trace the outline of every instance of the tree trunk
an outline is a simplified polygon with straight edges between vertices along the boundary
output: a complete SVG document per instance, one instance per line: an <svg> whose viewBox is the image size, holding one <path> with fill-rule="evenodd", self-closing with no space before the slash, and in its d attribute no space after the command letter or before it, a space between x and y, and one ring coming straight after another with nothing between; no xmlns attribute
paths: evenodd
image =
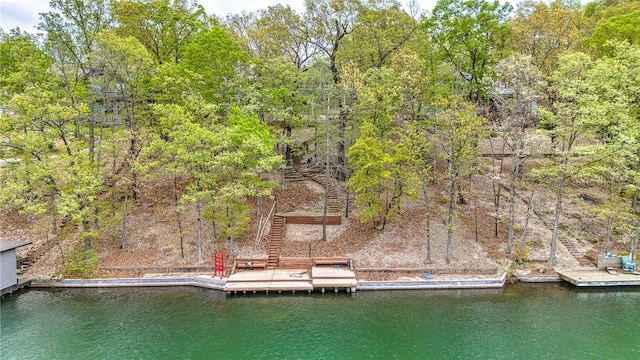
<svg viewBox="0 0 640 360"><path fill-rule="evenodd" d="M510 195L509 204L509 222L508 227L507 246L506 250L507 254L511 254L513 245L514 238L515 214L515 178L516 174L513 170L510 181L509 188L509 197ZM514 170L518 166L514 165Z"/></svg>
<svg viewBox="0 0 640 360"><path fill-rule="evenodd" d="M498 179L493 181L492 185L494 198L493 199L495 216L494 214L494 237L498 239L499 233L499 220L500 208L501 190L501 186Z"/></svg>
<svg viewBox="0 0 640 360"><path fill-rule="evenodd" d="M128 195L128 189L126 189L125 194L125 196L123 204L123 211L122 228L122 232L121 249L124 250L126 249L127 239L127 217Z"/></svg>
<svg viewBox="0 0 640 360"><path fill-rule="evenodd" d="M324 200L323 205L323 214L322 235L322 239L323 241L327 241L327 223L328 201L328 184L326 183L325 184ZM325 174L325 182L328 182L327 181L327 177Z"/></svg>
<svg viewBox="0 0 640 360"><path fill-rule="evenodd" d="M233 222L234 224L233 210L230 211L228 205L226 210L228 222L227 227L228 228L229 252L228 258L231 260L234 258L234 239Z"/></svg>
<svg viewBox="0 0 640 360"><path fill-rule="evenodd" d="M630 243L630 252L631 260L635 262L637 258L637 254L639 241L640 237L640 217L638 217L637 224L636 234L635 235L632 239Z"/></svg>
<svg viewBox="0 0 640 360"><path fill-rule="evenodd" d="M89 159L91 163L94 163L96 159L95 158L95 123L93 119L93 116L89 116L89 150L88 148L89 154Z"/></svg>
<svg viewBox="0 0 640 360"><path fill-rule="evenodd" d="M350 199L350 194L347 190L346 193L346 197L345 214L345 218L348 219L349 217Z"/></svg>
<svg viewBox="0 0 640 360"><path fill-rule="evenodd" d="M292 150L289 140L285 145L285 160L289 165L293 166L292 154ZM289 123L285 127L285 135L286 139L291 139L292 133L292 127Z"/></svg>
<svg viewBox="0 0 640 360"><path fill-rule="evenodd" d="M199 200L196 201L197 219L197 232L198 254L198 263L203 263L203 252L202 245L203 241L202 240L202 216L201 205Z"/></svg>
<svg viewBox="0 0 640 360"><path fill-rule="evenodd" d="M610 216L607 216L607 229L605 239L605 249L606 253L610 253L611 251L612 232L613 230L613 221L614 219L612 215L608 215ZM613 194L614 188L614 181L612 176L610 179L609 197Z"/></svg>
<svg viewBox="0 0 640 360"><path fill-rule="evenodd" d="M533 206L533 193L528 202L527 213L526 211L523 233L521 241L521 244L519 258L524 260L525 253L525 249L528 232L528 222L529 224L531 210Z"/></svg>
<svg viewBox="0 0 640 360"><path fill-rule="evenodd" d="M345 160L346 156L345 143L345 134L347 118L347 114L344 109L344 105L341 103L340 109L338 127L338 141L336 179L340 181L345 181L346 177L345 170Z"/></svg>
<svg viewBox="0 0 640 360"><path fill-rule="evenodd" d="M637 218L636 232L635 236L631 239L630 244L630 255L632 261L636 261L637 257L638 244L640 239L640 215L638 212L638 191L634 191L633 204L634 213L636 214Z"/></svg>
<svg viewBox="0 0 640 360"><path fill-rule="evenodd" d="M183 233L182 224L180 216L178 209L178 197L177 180L177 176L174 175L174 209L176 217L177 225L179 234L180 244L180 248L181 258L184 258L184 240Z"/></svg>
<svg viewBox="0 0 640 360"><path fill-rule="evenodd" d="M612 239L611 241L612 236L613 224L613 216L608 216L607 219L607 227L605 239L605 249L606 253L610 253L611 251L611 247Z"/></svg>
<svg viewBox="0 0 640 360"><path fill-rule="evenodd" d="M425 203L425 218L426 226L425 224L426 237L426 263L432 263L431 247L430 224L430 210L429 195L429 191L427 185L423 182L422 189L423 187L423 192Z"/></svg>
<svg viewBox="0 0 640 360"><path fill-rule="evenodd" d="M49 201L51 217L51 234L55 236L57 235L58 231L58 213L56 209L55 202L55 195L50 195L49 197Z"/></svg>
<svg viewBox="0 0 640 360"><path fill-rule="evenodd" d="M474 229L475 241L478 242L479 240L478 218L477 206L477 198L473 200L474 210Z"/></svg>
<svg viewBox="0 0 640 360"><path fill-rule="evenodd" d="M446 222L447 230L446 258L446 264L450 264L451 260L452 250L452 242L453 220L453 215L455 203L455 180L452 179L449 184L449 197L447 205L447 218Z"/></svg>
<svg viewBox="0 0 640 360"><path fill-rule="evenodd" d="M564 193L564 189L566 177L566 171L564 168L567 162L567 159L563 160L562 169L559 176L557 194L557 200L555 212L554 222L552 236L550 250L550 256L549 260L551 265L555 265L556 261L557 243L558 232L559 222L560 215L562 211L562 204Z"/></svg>
<svg viewBox="0 0 640 360"><path fill-rule="evenodd" d="M232 235L228 237L229 241L229 259L233 259L234 247L234 236Z"/></svg>
<svg viewBox="0 0 640 360"><path fill-rule="evenodd" d="M515 212L515 184L517 175L520 167L521 142L516 138L514 148L511 152L511 170L509 186L509 217L507 241L507 246L506 250L507 254L511 254L512 252L514 240Z"/></svg>

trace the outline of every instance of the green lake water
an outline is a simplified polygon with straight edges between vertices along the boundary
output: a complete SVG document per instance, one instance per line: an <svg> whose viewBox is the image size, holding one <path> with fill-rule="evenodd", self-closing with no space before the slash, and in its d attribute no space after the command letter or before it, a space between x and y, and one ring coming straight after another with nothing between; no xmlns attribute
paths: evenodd
<svg viewBox="0 0 640 360"><path fill-rule="evenodd" d="M521 284L498 290L429 291L401 291L281 295L225 295L218 291L187 287L172 288L28 290L2 298L0 318L0 359L376 359L640 359L640 289L581 290L560 284Z"/></svg>

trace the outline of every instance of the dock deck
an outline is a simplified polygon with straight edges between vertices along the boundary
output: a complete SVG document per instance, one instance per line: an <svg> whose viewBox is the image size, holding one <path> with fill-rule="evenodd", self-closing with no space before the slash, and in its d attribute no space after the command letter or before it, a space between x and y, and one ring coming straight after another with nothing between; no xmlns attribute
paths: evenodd
<svg viewBox="0 0 640 360"><path fill-rule="evenodd" d="M305 269L275 269L257 270L239 271L229 276L224 291L236 293L239 292L248 292L290 291L294 292L299 291L304 291L311 292L315 290L319 290L332 289L336 291L342 289L348 291L355 291L357 284L355 273L347 268L323 267L312 267L311 272Z"/></svg>
<svg viewBox="0 0 640 360"><path fill-rule="evenodd" d="M30 285L31 284L31 280L27 279L18 279L18 282L15 284L0 290L0 297L5 295L10 294L21 289Z"/></svg>
<svg viewBox="0 0 640 360"><path fill-rule="evenodd" d="M592 270L556 270L561 279L579 287L594 287L617 286L640 286L640 276L633 273L625 273L619 270L617 274L611 274L603 270Z"/></svg>

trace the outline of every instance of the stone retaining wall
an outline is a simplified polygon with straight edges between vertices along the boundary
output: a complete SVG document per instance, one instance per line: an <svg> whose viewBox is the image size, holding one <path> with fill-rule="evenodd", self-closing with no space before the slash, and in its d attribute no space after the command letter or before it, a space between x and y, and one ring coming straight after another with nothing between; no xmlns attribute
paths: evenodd
<svg viewBox="0 0 640 360"><path fill-rule="evenodd" d="M193 286L218 290L225 290L226 279L213 279L202 277L161 277L159 278L134 278L112 279L67 279L33 280L30 287L43 288L94 288L117 287L158 287L181 286ZM502 276L492 279L437 280L395 281L358 281L357 290L381 290L430 289L465 289L500 288L504 286L506 278L504 274Z"/></svg>
<svg viewBox="0 0 640 360"><path fill-rule="evenodd" d="M223 290L227 280L217 279L210 279L195 277L176 278L173 277L169 278L134 278L112 279L62 279L40 280L32 280L30 287L49 288L94 288L117 287L158 287L181 286L193 286L218 290Z"/></svg>
<svg viewBox="0 0 640 360"><path fill-rule="evenodd" d="M504 273L501 277L494 279L476 279L454 280L435 280L431 279L427 280L407 281L358 281L357 291L368 290L410 290L433 289L475 289L502 288L506 281L506 276Z"/></svg>

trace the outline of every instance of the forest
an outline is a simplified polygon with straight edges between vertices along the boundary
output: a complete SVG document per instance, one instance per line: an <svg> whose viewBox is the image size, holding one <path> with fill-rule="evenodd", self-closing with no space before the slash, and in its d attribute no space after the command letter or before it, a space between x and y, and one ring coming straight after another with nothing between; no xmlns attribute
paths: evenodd
<svg viewBox="0 0 640 360"><path fill-rule="evenodd" d="M421 11L414 0L406 6L395 0L306 0L304 14L280 5L223 17L208 13L194 0L50 0L52 11L40 14L39 36L16 29L0 30L0 206L2 214L11 212L46 217L51 236L74 237L74 253L67 253L68 266L80 269L98 259L97 244L117 238L122 251L128 247L128 219L135 210L142 184L160 179L170 184L176 214L194 208L198 240L198 263L211 256L202 252L202 223L214 226L217 242L226 246L247 231L257 203L273 198L280 175L298 161L342 185L355 217L379 232L403 214L403 202L419 198L425 205L425 219L434 206L447 230L446 264L451 261L452 236L460 206L468 201L473 177L484 176L492 186L495 226L506 225L504 252L524 251L515 234L525 226L513 215L517 193L526 195L541 186L554 196L549 262L554 265L566 187L586 184L600 188L607 195L590 209L605 226L607 251L613 238L623 239L636 259L640 226L640 0L598 0L582 5L578 0L524 1L514 6L506 2L475 0L439 0L431 11Z"/></svg>

